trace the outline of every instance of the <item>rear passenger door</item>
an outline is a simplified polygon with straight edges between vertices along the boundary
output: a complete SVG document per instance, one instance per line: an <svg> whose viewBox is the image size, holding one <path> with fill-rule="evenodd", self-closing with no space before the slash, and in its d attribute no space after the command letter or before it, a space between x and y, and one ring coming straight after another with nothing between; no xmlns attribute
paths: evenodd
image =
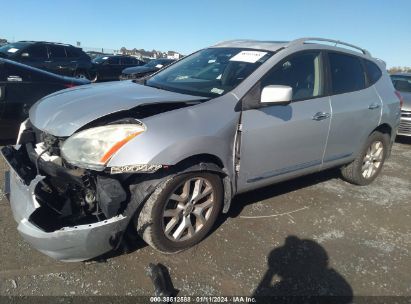
<svg viewBox="0 0 411 304"><path fill-rule="evenodd" d="M330 130L324 160L324 166L330 166L345 162L349 159L354 157L359 150L361 149L370 133L378 126L380 120L382 104L374 86L370 86L366 75L364 61L359 57L352 55L334 52L328 52L329 66L329 71L331 83L331 96L332 118Z"/></svg>
<svg viewBox="0 0 411 304"><path fill-rule="evenodd" d="M60 45L48 45L49 55L49 60L47 63L47 68L49 71L60 75L71 76L70 65L70 64L67 59L66 52L64 46Z"/></svg>

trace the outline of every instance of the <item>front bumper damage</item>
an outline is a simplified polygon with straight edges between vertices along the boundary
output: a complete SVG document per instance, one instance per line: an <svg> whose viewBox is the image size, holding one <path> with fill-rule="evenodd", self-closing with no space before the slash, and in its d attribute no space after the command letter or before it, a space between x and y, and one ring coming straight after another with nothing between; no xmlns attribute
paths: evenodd
<svg viewBox="0 0 411 304"><path fill-rule="evenodd" d="M18 224L17 228L22 237L35 248L41 252L55 259L65 261L81 261L91 259L109 251L116 247L119 243L122 233L127 227L129 220L128 216L121 214L99 221L90 222L85 224L64 226L57 229L47 229L41 221L55 220L43 215L41 218L37 215L39 210L47 208L42 201L40 197L42 193L41 188L46 176L42 175L36 175L29 183L26 176L22 178L22 168L16 168L16 164L10 154L14 149L7 147L8 151L2 150L3 155L10 166L10 173L6 174L7 182L10 191L9 199L14 218Z"/></svg>
<svg viewBox="0 0 411 304"><path fill-rule="evenodd" d="M11 169L6 176L6 186L13 215L18 225L18 231L26 241L39 251L55 259L65 261L82 261L92 259L120 246L130 221L141 206L160 184L175 176L189 172L214 172L222 177L224 186L224 204L223 213L228 212L233 192L230 178L226 171L213 163L203 162L199 163L194 159L152 172L144 167L145 173L128 173L128 169L112 172L109 167L103 172L96 172L67 165L50 144L50 141L34 132L32 127L23 133L16 147L7 146L2 148L1 153ZM42 150L47 152L44 159L41 151L35 149L47 142L48 149ZM87 196L94 198L92 204L87 203Z"/></svg>

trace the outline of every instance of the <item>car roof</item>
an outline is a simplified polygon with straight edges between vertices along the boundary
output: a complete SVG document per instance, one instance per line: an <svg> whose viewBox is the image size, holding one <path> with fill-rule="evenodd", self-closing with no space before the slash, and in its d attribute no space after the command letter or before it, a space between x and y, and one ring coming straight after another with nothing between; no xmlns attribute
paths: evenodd
<svg viewBox="0 0 411 304"><path fill-rule="evenodd" d="M310 45L314 44L317 45L323 49L337 50L342 51L353 54L358 54L359 51L363 57L367 57L371 59L375 59L371 55L366 49L344 42L337 40L322 38L314 38L308 37L306 38L301 38L290 41L269 41L247 40L234 40L226 41L218 43L211 47L223 47L242 48L262 50L276 52L284 48L295 47L310 44Z"/></svg>
<svg viewBox="0 0 411 304"><path fill-rule="evenodd" d="M41 43L48 44L60 45L62 46L78 48L73 45L65 43L56 42L42 41L23 40L19 41L16 42L21 42L35 44Z"/></svg>
<svg viewBox="0 0 411 304"><path fill-rule="evenodd" d="M290 43L286 41L279 42L275 41L268 41L248 40L232 40L228 41L225 41L218 43L212 47L231 48L240 48L257 49L271 51L275 52L285 47Z"/></svg>

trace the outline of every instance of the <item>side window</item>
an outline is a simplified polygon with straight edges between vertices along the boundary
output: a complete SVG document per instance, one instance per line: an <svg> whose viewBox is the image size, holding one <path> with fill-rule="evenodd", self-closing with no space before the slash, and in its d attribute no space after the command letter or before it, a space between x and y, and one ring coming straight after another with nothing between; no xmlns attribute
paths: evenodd
<svg viewBox="0 0 411 304"><path fill-rule="evenodd" d="M120 58L118 57L109 57L108 62L108 64L113 65L119 65L120 63Z"/></svg>
<svg viewBox="0 0 411 304"><path fill-rule="evenodd" d="M37 44L35 45L30 46L26 49L27 50L22 52L24 55L24 53L28 53L29 54L29 58L44 59L48 58L47 54L47 50L45 46L43 45Z"/></svg>
<svg viewBox="0 0 411 304"><path fill-rule="evenodd" d="M371 85L375 84L381 77L382 75L382 73L378 66L374 63L368 60L364 60L367 74L370 84Z"/></svg>
<svg viewBox="0 0 411 304"><path fill-rule="evenodd" d="M330 68L332 83L332 94L340 94L360 90L366 88L365 81L365 75L361 61L358 57L336 53L329 53Z"/></svg>
<svg viewBox="0 0 411 304"><path fill-rule="evenodd" d="M50 58L62 58L66 57L66 55L65 50L63 46L51 45L48 46L49 50Z"/></svg>
<svg viewBox="0 0 411 304"><path fill-rule="evenodd" d="M292 87L293 91L293 100L309 99L323 94L323 78L321 56L320 52L311 52L307 53L304 53L293 55L283 61L264 76L261 82L261 89L266 86L271 85L283 85Z"/></svg>
<svg viewBox="0 0 411 304"><path fill-rule="evenodd" d="M133 63L133 58L127 57L122 57L121 60L121 64L126 65L134 64Z"/></svg>

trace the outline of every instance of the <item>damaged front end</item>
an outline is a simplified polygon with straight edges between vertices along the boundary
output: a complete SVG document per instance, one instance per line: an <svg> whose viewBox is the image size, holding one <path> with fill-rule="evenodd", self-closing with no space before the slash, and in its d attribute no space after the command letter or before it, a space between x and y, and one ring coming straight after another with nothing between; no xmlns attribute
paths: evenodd
<svg viewBox="0 0 411 304"><path fill-rule="evenodd" d="M14 217L18 224L18 230L25 239L34 247L40 251L58 260L75 261L86 260L102 254L114 248L119 244L122 234L129 222L129 217L123 214L130 197L128 190L123 187L123 179L128 178L125 174L112 175L103 171L99 172L75 167L64 161L60 154L61 139L44 133L30 126L22 132L19 144L15 147L8 146L2 148L2 153L11 168L12 173L8 174L10 191L10 202Z"/></svg>

